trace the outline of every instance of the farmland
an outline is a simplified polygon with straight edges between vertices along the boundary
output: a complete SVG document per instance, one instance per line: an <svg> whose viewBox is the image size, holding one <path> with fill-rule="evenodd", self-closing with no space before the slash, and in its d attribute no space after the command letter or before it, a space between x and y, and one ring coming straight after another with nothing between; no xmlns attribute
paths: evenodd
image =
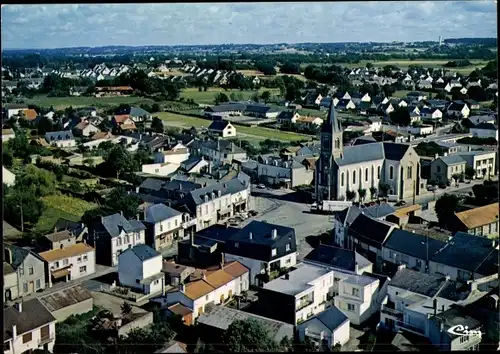
<svg viewBox="0 0 500 354"><path fill-rule="evenodd" d="M266 90L271 92L272 95L280 94L278 89L267 89L263 88L259 90L251 91L244 91L233 89L225 90L221 88L210 88L206 91L199 91L198 88L188 88L183 90L182 89L180 96L185 99L193 99L196 103L205 104L214 104L214 100L216 95L221 92L225 93L229 97L233 92L237 95L241 95L243 100L247 100L251 99L253 95L257 94L259 95Z"/></svg>
<svg viewBox="0 0 500 354"><path fill-rule="evenodd" d="M93 106L97 108L103 108L111 106L116 106L125 103L123 104L137 105L146 103L151 104L155 102L153 100L140 97L85 97L81 96L77 97L48 97L45 95L38 95L31 99L26 99L26 104L33 104L42 107L47 107L53 106L55 110L62 110L68 107L72 106L73 108L89 106Z"/></svg>

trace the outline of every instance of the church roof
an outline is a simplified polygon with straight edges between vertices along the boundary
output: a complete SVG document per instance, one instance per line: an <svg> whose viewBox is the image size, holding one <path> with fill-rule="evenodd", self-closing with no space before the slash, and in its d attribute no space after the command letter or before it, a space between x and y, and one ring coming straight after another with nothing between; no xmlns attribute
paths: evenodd
<svg viewBox="0 0 500 354"><path fill-rule="evenodd" d="M335 158L335 163L339 166L343 166L360 163L368 161L381 160L385 158L384 154L384 150L383 143L373 143L368 145L357 145L349 147L344 147L342 156L339 158Z"/></svg>
<svg viewBox="0 0 500 354"><path fill-rule="evenodd" d="M338 133L342 133L342 131L341 126L336 114L335 109L333 104L330 104L329 111L327 117L322 126L322 132L331 133L333 134Z"/></svg>

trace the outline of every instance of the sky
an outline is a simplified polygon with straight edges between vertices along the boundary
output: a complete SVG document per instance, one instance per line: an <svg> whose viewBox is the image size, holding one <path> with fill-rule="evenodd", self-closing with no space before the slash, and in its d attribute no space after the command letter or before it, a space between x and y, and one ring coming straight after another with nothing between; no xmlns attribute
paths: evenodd
<svg viewBox="0 0 500 354"><path fill-rule="evenodd" d="M473 1L460 0L451 2L445 1L336 2L214 3L145 4L13 5L2 5L1 12L2 47L6 49L21 48L59 48L63 47L121 45L139 46L145 45L249 44L320 42L377 42L438 40L439 36L446 38L479 37L496 37L497 32L496 15L497 6L495 0Z"/></svg>

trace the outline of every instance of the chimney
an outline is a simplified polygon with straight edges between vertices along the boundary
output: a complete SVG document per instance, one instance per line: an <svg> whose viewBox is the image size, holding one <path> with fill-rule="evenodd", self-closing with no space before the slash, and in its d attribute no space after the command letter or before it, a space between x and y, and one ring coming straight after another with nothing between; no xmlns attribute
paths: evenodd
<svg viewBox="0 0 500 354"><path fill-rule="evenodd" d="M123 216L123 212L124 211L120 210L120 215Z"/></svg>
<svg viewBox="0 0 500 354"><path fill-rule="evenodd" d="M437 313L437 301L436 297L433 301L433 303L434 317Z"/></svg>
<svg viewBox="0 0 500 354"><path fill-rule="evenodd" d="M285 280L289 280L289 273L286 273L285 276Z"/></svg>
<svg viewBox="0 0 500 354"><path fill-rule="evenodd" d="M277 237L277 230L275 229L273 229L271 233L272 239L276 239Z"/></svg>
<svg viewBox="0 0 500 354"><path fill-rule="evenodd" d="M22 302L16 302L14 305L14 306L17 310L18 312L22 312Z"/></svg>
<svg viewBox="0 0 500 354"><path fill-rule="evenodd" d="M10 248L5 248L4 251L4 261L9 264L12 264L12 252Z"/></svg>
<svg viewBox="0 0 500 354"><path fill-rule="evenodd" d="M204 271L202 274L202 280L206 280L206 275Z"/></svg>
<svg viewBox="0 0 500 354"><path fill-rule="evenodd" d="M445 312L445 306L443 303L442 308L442 312Z"/></svg>
<svg viewBox="0 0 500 354"><path fill-rule="evenodd" d="M252 232L249 232L249 239L252 240L253 234L252 236Z"/></svg>
<svg viewBox="0 0 500 354"><path fill-rule="evenodd" d="M224 253L221 253L221 256L220 269L223 269L224 267L224 262L225 260Z"/></svg>
<svg viewBox="0 0 500 354"><path fill-rule="evenodd" d="M140 220L140 213L137 213L136 215L136 219L139 220Z"/></svg>
<svg viewBox="0 0 500 354"><path fill-rule="evenodd" d="M444 153L445 158L448 154L447 152L444 152Z"/></svg>
<svg viewBox="0 0 500 354"><path fill-rule="evenodd" d="M435 159L439 158L439 154L437 152L435 155Z"/></svg>
<svg viewBox="0 0 500 354"><path fill-rule="evenodd" d="M122 319L120 318L116 319L115 322L116 328L120 328L122 325Z"/></svg>
<svg viewBox="0 0 500 354"><path fill-rule="evenodd" d="M191 246L194 246L194 233L192 230L190 233L190 240Z"/></svg>
<svg viewBox="0 0 500 354"><path fill-rule="evenodd" d="M13 342L14 342L17 336L17 325L13 325L12 328L12 336Z"/></svg>
<svg viewBox="0 0 500 354"><path fill-rule="evenodd" d="M139 193L140 188L138 185L136 188L136 193Z"/></svg>

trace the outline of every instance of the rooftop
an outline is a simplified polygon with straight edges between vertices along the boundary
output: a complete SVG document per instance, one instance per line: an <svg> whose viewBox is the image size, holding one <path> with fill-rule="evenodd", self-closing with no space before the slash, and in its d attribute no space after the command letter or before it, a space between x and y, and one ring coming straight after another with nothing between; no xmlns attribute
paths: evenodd
<svg viewBox="0 0 500 354"><path fill-rule="evenodd" d="M445 164L448 166L458 165L460 164L464 164L467 162L459 155L450 155L446 156L442 156L438 158Z"/></svg>
<svg viewBox="0 0 500 354"><path fill-rule="evenodd" d="M71 257L73 257L91 252L94 252L94 248L84 243L79 243L74 245L66 247L48 251L39 253L39 256L48 262L52 262Z"/></svg>
<svg viewBox="0 0 500 354"><path fill-rule="evenodd" d="M260 244L271 245L275 243L277 239L288 237L295 237L295 230L292 228L280 225L273 224L261 221L254 220L241 229L239 232L229 238L233 241L239 241L247 243L256 243ZM277 230L277 235L276 239L271 238L273 230ZM249 239L249 234L252 233L252 239Z"/></svg>
<svg viewBox="0 0 500 354"><path fill-rule="evenodd" d="M53 322L55 323L56 319L52 315L37 298L25 301L21 303L22 308L20 313L13 305L3 310L4 340L12 339L12 329L15 324L16 327L17 335L21 335L25 333Z"/></svg>
<svg viewBox="0 0 500 354"><path fill-rule="evenodd" d="M317 314L313 318L317 319L321 322L330 330L334 330L346 322L348 319L343 312L341 312L336 306L332 306L327 309ZM308 321L312 319L311 317Z"/></svg>
<svg viewBox="0 0 500 354"><path fill-rule="evenodd" d="M408 231L399 229L394 229L389 236L384 245L384 247L397 251L403 254L418 258L424 260L431 256L445 246L445 242L441 241Z"/></svg>
<svg viewBox="0 0 500 354"><path fill-rule="evenodd" d="M85 288L80 285L76 285L69 288L66 288L48 295L43 296L39 298L40 302L50 311L53 312L61 309L84 301L92 298L92 294Z"/></svg>
<svg viewBox="0 0 500 354"><path fill-rule="evenodd" d="M432 297L436 295L446 282L446 278L443 276L427 274L405 268L404 268L397 271L397 272L391 280L389 285L392 286L429 297Z"/></svg>
<svg viewBox="0 0 500 354"><path fill-rule="evenodd" d="M456 213L456 217L466 226L468 230L495 222L498 222L499 210L499 202L484 206L460 212Z"/></svg>
<svg viewBox="0 0 500 354"><path fill-rule="evenodd" d="M351 271L356 271L356 264L361 268L371 263L360 255L353 251L329 245L321 244L304 257L305 260L327 264L332 266Z"/></svg>
<svg viewBox="0 0 500 354"><path fill-rule="evenodd" d="M332 272L332 271L313 265L302 263L297 265L295 270L293 270L288 273L265 284L264 285L264 289L295 296L313 287L312 283L319 278ZM289 279L286 279L287 275Z"/></svg>
<svg viewBox="0 0 500 354"><path fill-rule="evenodd" d="M145 221L155 223L162 221L181 215L182 214L178 211L163 204L154 204L154 205L147 207L145 211Z"/></svg>
<svg viewBox="0 0 500 354"><path fill-rule="evenodd" d="M121 253L123 254L128 251L130 251L134 253L141 261L145 261L153 258L161 256L158 252L149 246L145 244L139 244Z"/></svg>

